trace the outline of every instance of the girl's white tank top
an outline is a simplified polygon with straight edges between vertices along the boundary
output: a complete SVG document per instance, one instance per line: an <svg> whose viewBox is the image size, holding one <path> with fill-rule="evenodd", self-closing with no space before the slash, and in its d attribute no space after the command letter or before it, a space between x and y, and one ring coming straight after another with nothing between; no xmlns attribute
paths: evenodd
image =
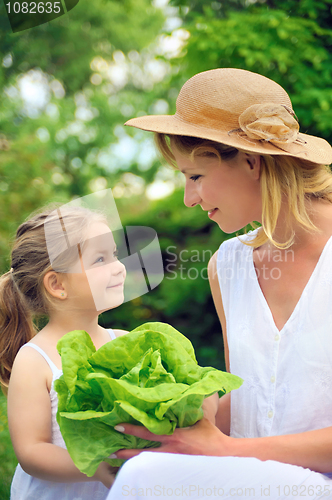
<svg viewBox="0 0 332 500"><path fill-rule="evenodd" d="M42 480L29 475L23 470L19 464L16 469L11 486L11 500L60 500L92 500L105 500L109 491L101 482L95 482L61 483ZM40 353L44 358L52 370L53 376L50 394L52 413L52 443L63 448L66 448L59 426L56 420L58 401L57 393L54 389L54 383L62 374L62 370L58 369L46 353L37 345L30 342L21 347L31 347ZM112 340L116 338L114 331L109 329L109 333Z"/></svg>
<svg viewBox="0 0 332 500"><path fill-rule="evenodd" d="M57 394L54 388L54 382L63 374L62 370L58 369L51 359L49 357L40 347L33 343L30 342L21 347L32 347L41 354L48 364L53 374L52 384L50 391L50 396L52 412L52 443L62 447L66 448L59 426L56 419L58 400ZM114 331L112 329L108 329L111 339L112 340L116 338Z"/></svg>

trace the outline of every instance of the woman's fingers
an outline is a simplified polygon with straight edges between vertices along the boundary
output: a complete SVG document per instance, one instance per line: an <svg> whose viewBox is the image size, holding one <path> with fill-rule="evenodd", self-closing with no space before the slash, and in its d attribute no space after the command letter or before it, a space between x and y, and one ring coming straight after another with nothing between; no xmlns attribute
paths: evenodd
<svg viewBox="0 0 332 500"><path fill-rule="evenodd" d="M232 448L234 439L224 434L206 418L204 418L192 426L187 428L177 428L172 435L164 435L160 436L154 434L142 427L129 424L123 424L123 432L147 439L162 442L161 447L150 449L149 447L148 451L200 455L210 455L217 456L232 455ZM144 449L136 450L119 450L116 454L118 458L127 459L139 454Z"/></svg>
<svg viewBox="0 0 332 500"><path fill-rule="evenodd" d="M177 428L172 435L158 435L154 434L143 427L130 424L121 424L114 427L117 431L136 436L144 439L161 442L161 446L156 448L140 449L123 449L116 452L116 456L117 458L126 460L139 454L143 451L176 453L196 453L191 448L193 438L192 433L200 435L200 427L204 425L203 421L199 421L193 426L185 428Z"/></svg>
<svg viewBox="0 0 332 500"><path fill-rule="evenodd" d="M135 456L139 455L141 452L146 451L153 451L153 449L149 449L123 449L116 452L117 457L118 459L127 460L134 457ZM157 447L156 451L160 450Z"/></svg>
<svg viewBox="0 0 332 500"><path fill-rule="evenodd" d="M115 427L116 430L145 439L160 442L161 446L153 449L149 448L148 451L174 453L200 455L211 455L220 456L232 454L230 449L232 438L225 435L207 419L203 418L194 425L187 428L177 428L172 435L158 435L154 434L143 427L130 424L122 424ZM117 458L128 459L141 453L145 449L123 449L116 452Z"/></svg>
<svg viewBox="0 0 332 500"><path fill-rule="evenodd" d="M117 451L115 455L118 459L122 459L126 460L135 456L139 454L144 451L167 452L173 452L169 447L169 443L177 432L181 431L183 429L175 429L174 434L172 435L158 435L151 432L144 427L126 423L124 424L120 424L114 427L115 430L141 438L148 440L155 441L162 443L160 447L155 448L135 449L124 449Z"/></svg>
<svg viewBox="0 0 332 500"><path fill-rule="evenodd" d="M154 434L148 430L144 427L125 423L127 424L123 424L117 425L113 428L116 430L123 433L133 435L137 437L149 440L163 442L167 436L159 435Z"/></svg>

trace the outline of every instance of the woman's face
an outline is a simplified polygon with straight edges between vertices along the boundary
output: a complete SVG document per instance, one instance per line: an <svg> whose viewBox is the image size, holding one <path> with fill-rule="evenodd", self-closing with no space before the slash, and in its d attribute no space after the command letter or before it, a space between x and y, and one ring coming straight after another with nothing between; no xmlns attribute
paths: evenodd
<svg viewBox="0 0 332 500"><path fill-rule="evenodd" d="M178 167L183 173L186 179L184 199L185 206L192 207L199 204L211 220L215 221L224 232L229 234L237 231L253 221L261 222L262 207L261 202L260 177L260 156L239 152L232 160L219 160L216 155L202 156L196 156L193 161L182 154L173 145L172 150L175 157Z"/></svg>

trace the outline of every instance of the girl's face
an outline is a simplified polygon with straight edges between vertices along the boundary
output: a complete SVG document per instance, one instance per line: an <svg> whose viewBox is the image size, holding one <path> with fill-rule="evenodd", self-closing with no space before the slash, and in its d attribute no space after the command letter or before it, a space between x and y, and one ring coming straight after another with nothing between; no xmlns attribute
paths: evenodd
<svg viewBox="0 0 332 500"><path fill-rule="evenodd" d="M184 202L186 206L191 207L199 204L211 220L215 221L224 232L229 234L239 230L251 222L256 221L261 222L261 212L260 167L260 156L239 152L233 159L225 161L212 154L208 156L196 156L193 161L179 152L176 148L171 147L179 169L185 176L186 181L185 186Z"/></svg>
<svg viewBox="0 0 332 500"><path fill-rule="evenodd" d="M126 275L126 271L125 267L117 258L117 252L116 247L112 233L107 225L101 222L95 222L89 227L86 237L84 248L79 261L75 266L74 272L70 274L70 284L72 288L72 297L76 299L77 305L84 308L93 309L99 313L103 311L111 309L120 305L124 299L124 283Z"/></svg>

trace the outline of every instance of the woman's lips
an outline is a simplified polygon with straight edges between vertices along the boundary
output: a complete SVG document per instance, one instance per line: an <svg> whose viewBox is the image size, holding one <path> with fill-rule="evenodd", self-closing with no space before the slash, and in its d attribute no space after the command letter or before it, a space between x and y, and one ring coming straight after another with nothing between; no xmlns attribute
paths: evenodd
<svg viewBox="0 0 332 500"><path fill-rule="evenodd" d="M211 220L212 219L214 215L217 211L218 210L216 207L215 209L208 211L208 216Z"/></svg>

